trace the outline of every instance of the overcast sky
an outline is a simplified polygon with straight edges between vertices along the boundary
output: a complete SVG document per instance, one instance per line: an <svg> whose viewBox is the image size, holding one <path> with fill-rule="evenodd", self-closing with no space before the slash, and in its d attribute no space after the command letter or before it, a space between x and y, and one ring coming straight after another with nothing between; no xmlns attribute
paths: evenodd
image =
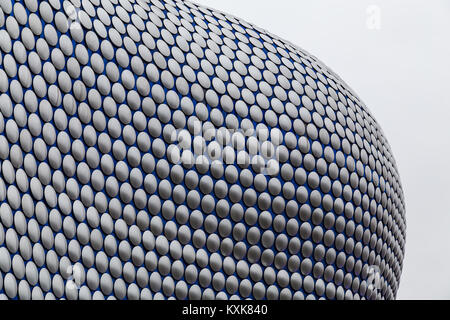
<svg viewBox="0 0 450 320"><path fill-rule="evenodd" d="M298 45L317 57L334 70L366 103L383 129L390 143L396 159L405 193L407 220L406 252L398 299L450 299L450 156L450 0L313 0L197 0L196 2L238 16Z"/></svg>

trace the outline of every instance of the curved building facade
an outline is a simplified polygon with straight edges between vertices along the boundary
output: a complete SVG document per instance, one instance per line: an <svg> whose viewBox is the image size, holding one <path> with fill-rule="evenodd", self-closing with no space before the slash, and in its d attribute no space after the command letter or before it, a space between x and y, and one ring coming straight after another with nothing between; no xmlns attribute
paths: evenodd
<svg viewBox="0 0 450 320"><path fill-rule="evenodd" d="M289 42L236 17L186 1L172 0L25 0L21 1L1 0L0 11L0 298L14 299L394 299L399 285L405 244L405 213L403 192L392 152L381 128L363 102L343 80L317 58Z"/></svg>

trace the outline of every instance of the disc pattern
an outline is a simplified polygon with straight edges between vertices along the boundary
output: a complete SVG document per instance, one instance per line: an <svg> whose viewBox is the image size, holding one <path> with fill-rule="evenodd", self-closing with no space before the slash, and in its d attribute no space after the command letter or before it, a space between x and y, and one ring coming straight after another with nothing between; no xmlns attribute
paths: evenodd
<svg viewBox="0 0 450 320"><path fill-rule="evenodd" d="M1 0L0 13L0 298L13 299L395 299L402 268L406 231L403 193L393 154L381 128L362 101L331 69L302 49L236 17L185 1L167 0L25 0L21 1ZM179 151L182 140L211 152L207 155ZM213 131L215 140L204 136Z"/></svg>

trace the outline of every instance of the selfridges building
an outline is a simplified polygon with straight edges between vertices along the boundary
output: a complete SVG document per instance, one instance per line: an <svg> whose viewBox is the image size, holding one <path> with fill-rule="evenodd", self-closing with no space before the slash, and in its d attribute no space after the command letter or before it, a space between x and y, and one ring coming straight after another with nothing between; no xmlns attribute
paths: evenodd
<svg viewBox="0 0 450 320"><path fill-rule="evenodd" d="M340 77L310 53L239 18L185 1L159 0L26 0L20 1L0 0L0 299L394 299L399 285L405 245L405 208L401 184L392 151L378 123L363 102Z"/></svg>

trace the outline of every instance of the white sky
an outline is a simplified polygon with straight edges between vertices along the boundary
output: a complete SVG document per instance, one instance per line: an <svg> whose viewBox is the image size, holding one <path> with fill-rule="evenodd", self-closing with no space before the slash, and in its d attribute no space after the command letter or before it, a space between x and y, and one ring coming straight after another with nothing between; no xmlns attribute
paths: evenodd
<svg viewBox="0 0 450 320"><path fill-rule="evenodd" d="M450 196L450 0L316 0L312 1L300 0L196 0L196 2L238 16L298 45L317 57L334 70L366 103L383 129L392 147L400 173L405 194L407 218L406 252L398 299L450 299L450 206L446 203ZM367 21L378 8L380 14L379 29L368 28Z"/></svg>

